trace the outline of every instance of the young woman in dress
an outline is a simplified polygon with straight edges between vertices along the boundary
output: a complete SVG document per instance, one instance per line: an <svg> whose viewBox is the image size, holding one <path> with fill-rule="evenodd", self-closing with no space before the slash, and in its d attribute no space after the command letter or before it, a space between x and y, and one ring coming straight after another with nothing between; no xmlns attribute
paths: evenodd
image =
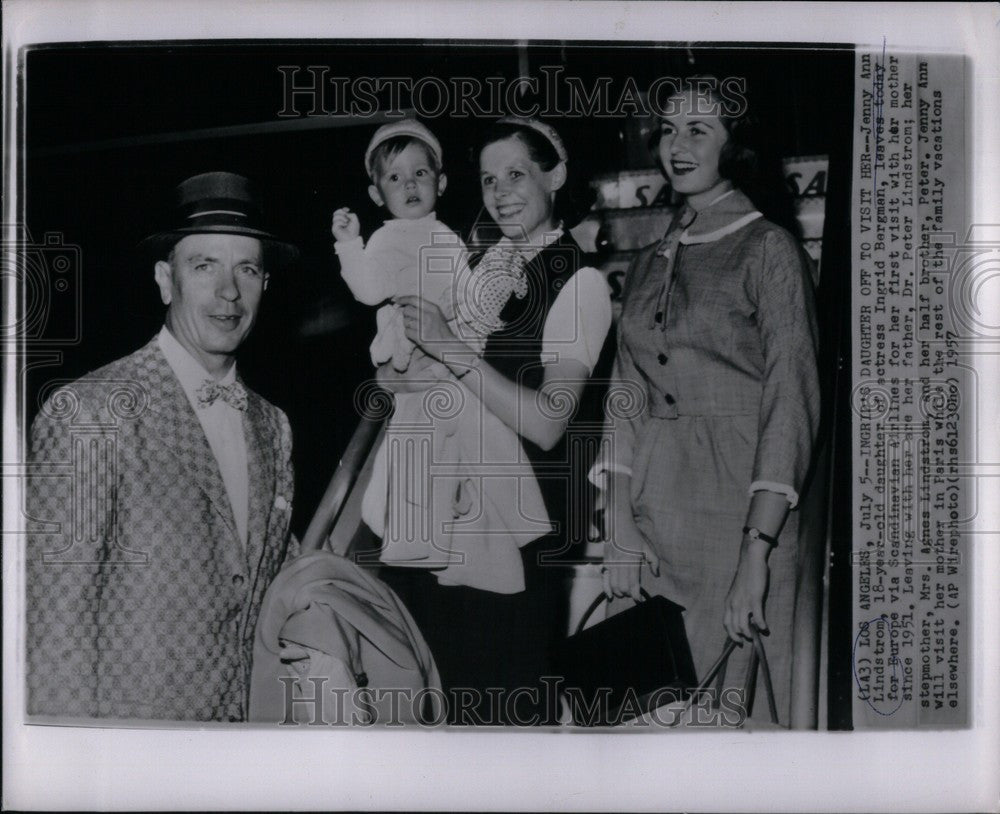
<svg viewBox="0 0 1000 814"><path fill-rule="evenodd" d="M685 623L699 679L708 671L729 637L741 643L748 641L751 621L770 634L763 639L783 725L789 722L792 628L799 559L797 506L810 463L818 422L817 329L810 271L800 246L789 233L765 219L746 195L758 157L745 138L750 124L744 111L727 111L718 97L697 94L706 84L689 83L668 104L655 143L662 171L683 202L663 240L641 251L626 276L614 377L619 386L638 388L645 394L641 410L628 418L608 417L606 426L612 452L594 470L607 488L605 587L615 609L631 604L641 587L685 606ZM726 685L741 686L750 647L743 646L730 660ZM763 700L754 709L767 712Z"/></svg>

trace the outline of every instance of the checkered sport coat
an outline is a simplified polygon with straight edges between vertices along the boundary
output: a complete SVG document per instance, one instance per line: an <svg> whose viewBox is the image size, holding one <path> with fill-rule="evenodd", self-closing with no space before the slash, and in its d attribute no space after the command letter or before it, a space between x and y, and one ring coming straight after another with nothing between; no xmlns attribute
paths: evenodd
<svg viewBox="0 0 1000 814"><path fill-rule="evenodd" d="M221 474L198 419L155 339L140 350L58 389L46 401L32 427L27 507L28 522L26 623L28 714L41 715L210 721L246 720L254 631L263 594L289 552L289 523L292 503L291 434L285 414L250 390L243 422L247 442L250 498L247 545L241 543Z"/></svg>

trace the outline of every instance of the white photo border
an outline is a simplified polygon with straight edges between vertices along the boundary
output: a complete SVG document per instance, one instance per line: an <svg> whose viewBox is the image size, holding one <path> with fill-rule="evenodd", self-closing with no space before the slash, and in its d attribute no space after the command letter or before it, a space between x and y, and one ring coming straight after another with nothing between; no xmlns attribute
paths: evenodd
<svg viewBox="0 0 1000 814"><path fill-rule="evenodd" d="M981 533L973 551L975 708L972 728L960 731L745 734L684 734L682 740L625 734L478 733L436 730L427 733L202 729L117 730L23 725L22 621L16 598L23 594L18 529L8 525L19 516L16 489L4 488L3 627L4 632L3 805L14 809L153 808L682 810L996 810L1000 655L996 646L1000 513L993 477L980 477ZM679 3L457 2L411 3L236 2L69 0L12 0L4 3L4 224L14 223L22 187L22 157L16 155L17 98L12 90L22 46L32 43L131 40L370 38L541 40L648 40L651 31L662 31L663 41L830 42L882 45L895 49L966 54L970 59L967 114L972 141L969 164L971 223L1000 223L1000 109L1000 8L993 4L855 4ZM1000 399L986 397L982 427L995 434L980 438L980 460L1000 462L995 428L1000 426ZM4 487L16 484L20 423L4 420ZM4 368L4 419L11 419L17 385ZM979 376L995 385L1000 367L997 357L983 357ZM12 324L14 300L4 297L5 318Z"/></svg>

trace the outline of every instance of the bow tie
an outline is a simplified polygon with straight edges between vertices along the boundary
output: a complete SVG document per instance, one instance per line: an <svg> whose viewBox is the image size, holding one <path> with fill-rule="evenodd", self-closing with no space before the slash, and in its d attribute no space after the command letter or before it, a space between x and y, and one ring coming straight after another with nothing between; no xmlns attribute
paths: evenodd
<svg viewBox="0 0 1000 814"><path fill-rule="evenodd" d="M236 410L243 411L247 410L247 393L241 382L235 381L227 385L220 384L211 380L206 380L196 391L199 408L205 408L211 406L219 397L227 404Z"/></svg>

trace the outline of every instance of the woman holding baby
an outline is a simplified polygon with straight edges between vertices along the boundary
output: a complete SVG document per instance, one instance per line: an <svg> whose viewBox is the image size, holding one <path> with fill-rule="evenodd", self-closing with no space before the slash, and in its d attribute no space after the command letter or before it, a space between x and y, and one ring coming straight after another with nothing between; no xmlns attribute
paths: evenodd
<svg viewBox="0 0 1000 814"><path fill-rule="evenodd" d="M548 672L549 651L562 630L565 595L557 569L547 558L565 548L568 513L573 509L565 436L573 411L597 361L611 323L610 293L601 272L581 266L582 253L562 222L560 192L566 183L568 154L556 130L538 120L505 118L495 124L480 143L479 162L482 201L502 236L471 264L460 264L451 304L415 291L391 296L406 337L416 348L404 370L389 353L379 369L379 380L399 395L427 389L429 378L461 389L466 411L480 427L480 448L501 444L505 433L515 440L512 458L502 465L475 467L467 447L460 446L453 470L461 473L454 492L459 497L446 528L447 546L435 545L430 557L389 563L380 575L403 599L423 631L438 664L454 723L527 725L554 722L559 708L539 679ZM499 530L477 522L497 490L510 497L492 508ZM476 433L477 429L458 427L455 434ZM435 514L433 529L444 528Z"/></svg>

